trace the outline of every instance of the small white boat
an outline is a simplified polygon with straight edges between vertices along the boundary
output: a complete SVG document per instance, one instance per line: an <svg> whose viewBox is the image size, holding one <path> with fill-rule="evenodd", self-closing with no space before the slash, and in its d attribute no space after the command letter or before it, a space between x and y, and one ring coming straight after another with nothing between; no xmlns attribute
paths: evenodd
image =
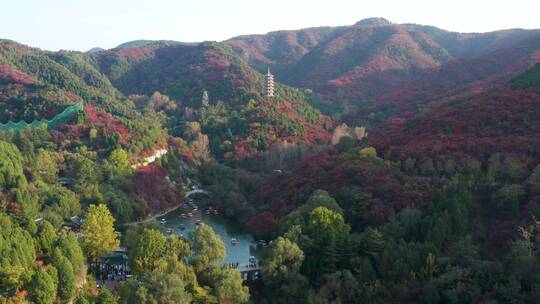
<svg viewBox="0 0 540 304"><path fill-rule="evenodd" d="M234 245L238 244L238 240L236 238L232 238L231 240L231 244Z"/></svg>
<svg viewBox="0 0 540 304"><path fill-rule="evenodd" d="M196 221L196 225L202 225L203 223L203 221L199 219L199 220Z"/></svg>
<svg viewBox="0 0 540 304"><path fill-rule="evenodd" d="M166 219L164 218L162 218L160 222L162 225L166 224Z"/></svg>

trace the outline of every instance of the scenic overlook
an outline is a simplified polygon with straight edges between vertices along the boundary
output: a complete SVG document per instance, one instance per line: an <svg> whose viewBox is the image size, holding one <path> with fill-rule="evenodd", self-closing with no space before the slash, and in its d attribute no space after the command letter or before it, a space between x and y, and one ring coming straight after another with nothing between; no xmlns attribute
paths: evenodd
<svg viewBox="0 0 540 304"><path fill-rule="evenodd" d="M540 2L531 0L499 1L366 1L140 0L47 1L21 0L3 2L0 21L0 304L355 304L418 303L422 304L511 303L540 304Z"/></svg>

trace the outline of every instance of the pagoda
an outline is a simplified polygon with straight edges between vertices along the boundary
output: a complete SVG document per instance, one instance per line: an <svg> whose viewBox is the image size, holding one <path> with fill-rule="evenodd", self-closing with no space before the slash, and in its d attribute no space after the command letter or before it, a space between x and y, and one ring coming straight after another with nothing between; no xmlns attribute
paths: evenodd
<svg viewBox="0 0 540 304"><path fill-rule="evenodd" d="M265 96L269 97L273 97L274 95L274 78L273 74L271 74L270 70L269 66L266 74L265 77L265 83L264 92Z"/></svg>

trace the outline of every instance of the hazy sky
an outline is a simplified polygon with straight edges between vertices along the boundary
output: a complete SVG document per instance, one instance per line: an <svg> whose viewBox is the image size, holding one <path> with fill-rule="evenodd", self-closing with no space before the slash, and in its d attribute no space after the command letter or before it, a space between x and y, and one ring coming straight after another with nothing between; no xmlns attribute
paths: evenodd
<svg viewBox="0 0 540 304"><path fill-rule="evenodd" d="M384 17L395 23L416 23L432 25L449 30L465 32L482 32L510 28L540 28L540 0L396 0L392 1L384 0L270 0L266 1L256 0L0 0L0 38L10 39L33 46L51 50L65 49L85 51L93 47L111 48L123 42L138 39L166 39L184 41L222 40L241 34L264 33L277 30L329 25L348 25L368 17Z"/></svg>

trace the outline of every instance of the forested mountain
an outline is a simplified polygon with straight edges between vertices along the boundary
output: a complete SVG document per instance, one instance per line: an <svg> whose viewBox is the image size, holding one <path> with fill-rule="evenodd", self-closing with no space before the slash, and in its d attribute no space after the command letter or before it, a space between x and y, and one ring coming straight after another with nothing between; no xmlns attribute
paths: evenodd
<svg viewBox="0 0 540 304"><path fill-rule="evenodd" d="M260 71L265 71L267 64L276 71L276 75L288 84L329 94L340 94L360 101L374 99L387 92L388 88L415 77L423 72L442 66L452 61L480 56L498 49L510 46L524 39L539 34L538 30L507 30L485 33L459 33L446 31L435 27L411 24L394 24L382 18L364 19L351 26L315 28L290 31L281 31L260 35L239 36L226 41L251 65Z"/></svg>
<svg viewBox="0 0 540 304"><path fill-rule="evenodd" d="M0 303L362 303L537 303L540 295L540 31L515 29L486 33L454 33L430 26L392 23L382 18L369 18L349 26L313 28L240 36L221 42L184 43L167 40L135 40L108 50L51 52L0 39ZM209 192L211 208L228 223L262 241L255 252L262 277L245 283L235 267L224 265L225 245L208 225L201 224L190 236L170 236L151 216L186 204L186 193L201 186ZM134 276L98 290L95 279L106 279L96 263L120 245ZM268 68L275 74L275 84L264 76ZM272 84L276 94L267 94Z"/></svg>

